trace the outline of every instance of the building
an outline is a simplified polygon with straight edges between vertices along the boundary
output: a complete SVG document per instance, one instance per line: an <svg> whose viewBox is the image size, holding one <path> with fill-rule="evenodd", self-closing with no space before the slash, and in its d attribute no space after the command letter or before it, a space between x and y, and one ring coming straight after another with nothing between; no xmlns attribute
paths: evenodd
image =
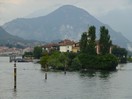
<svg viewBox="0 0 132 99"><path fill-rule="evenodd" d="M66 39L60 42L59 43L59 48L60 52L72 52L73 50L73 46L75 43L76 42Z"/></svg>
<svg viewBox="0 0 132 99"><path fill-rule="evenodd" d="M99 54L100 54L100 48L99 41L96 41L96 53ZM109 50L110 55L112 53L112 49L114 45L112 45Z"/></svg>
<svg viewBox="0 0 132 99"><path fill-rule="evenodd" d="M72 52L76 53L80 51L80 47L79 42L76 42L66 39L58 43L53 43L47 44L42 47L44 51L45 50L49 52L52 50L57 50L61 52ZM95 47L97 55L98 54L100 54L100 48L99 41L96 41L96 46ZM110 55L112 52L112 45L109 50Z"/></svg>
<svg viewBox="0 0 132 99"><path fill-rule="evenodd" d="M80 51L80 49L79 42L78 42L72 45L72 52L76 53Z"/></svg>
<svg viewBox="0 0 132 99"><path fill-rule="evenodd" d="M59 52L59 44L53 43L49 43L51 44L47 44L42 47L43 51L46 50L44 51L50 52L52 50L58 50Z"/></svg>

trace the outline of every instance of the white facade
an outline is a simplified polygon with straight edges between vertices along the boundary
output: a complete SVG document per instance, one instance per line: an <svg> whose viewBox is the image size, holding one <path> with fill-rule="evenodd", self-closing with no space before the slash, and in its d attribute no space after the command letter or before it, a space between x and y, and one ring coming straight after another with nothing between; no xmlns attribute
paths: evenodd
<svg viewBox="0 0 132 99"><path fill-rule="evenodd" d="M60 52L71 52L72 50L72 45L67 45L63 46L60 46Z"/></svg>

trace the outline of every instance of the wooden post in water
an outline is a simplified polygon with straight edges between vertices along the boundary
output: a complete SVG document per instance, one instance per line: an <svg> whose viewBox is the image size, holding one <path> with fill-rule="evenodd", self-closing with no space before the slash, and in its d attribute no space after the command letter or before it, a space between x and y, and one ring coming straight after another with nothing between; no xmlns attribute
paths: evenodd
<svg viewBox="0 0 132 99"><path fill-rule="evenodd" d="M47 66L46 64L45 71L45 80L47 80Z"/></svg>
<svg viewBox="0 0 132 99"><path fill-rule="evenodd" d="M45 72L45 80L47 80L47 72Z"/></svg>
<svg viewBox="0 0 132 99"><path fill-rule="evenodd" d="M16 83L17 79L16 77L17 75L17 70L16 65L16 61L14 61L14 88L16 91L16 85L17 81Z"/></svg>
<svg viewBox="0 0 132 99"><path fill-rule="evenodd" d="M66 62L65 60L64 72L65 75L66 73Z"/></svg>
<svg viewBox="0 0 132 99"><path fill-rule="evenodd" d="M11 62L11 56L9 56L9 62Z"/></svg>

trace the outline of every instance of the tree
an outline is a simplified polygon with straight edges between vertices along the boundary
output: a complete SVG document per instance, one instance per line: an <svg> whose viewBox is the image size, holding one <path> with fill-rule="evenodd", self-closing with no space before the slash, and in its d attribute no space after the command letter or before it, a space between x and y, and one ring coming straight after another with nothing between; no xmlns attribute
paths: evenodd
<svg viewBox="0 0 132 99"><path fill-rule="evenodd" d="M96 39L96 35L95 31L96 33L96 28L94 26L90 26L92 27L89 27L88 36L88 50L89 54L94 55L96 54L96 49L95 48L96 44L95 39Z"/></svg>
<svg viewBox="0 0 132 99"><path fill-rule="evenodd" d="M33 56L33 52L25 52L23 56L24 57L32 57Z"/></svg>
<svg viewBox="0 0 132 99"><path fill-rule="evenodd" d="M110 37L108 33L109 33L108 28L107 30L104 26L100 27L100 39L99 39L100 53L102 54L98 55L96 53L95 45L96 45L95 41L96 37L95 32L95 27L93 26L91 26L88 31L89 32L84 32L82 35L80 42L80 49L81 51L78 56L79 62L76 58L76 60L74 60L73 68L77 63L79 68L80 70L80 68L85 70L90 69L95 69L108 70L112 70L116 69L117 64L118 66L118 61L116 57L114 55L110 54L108 54L110 50L111 44L112 46L112 40L111 42Z"/></svg>
<svg viewBox="0 0 132 99"><path fill-rule="evenodd" d="M35 59L40 59L40 58L42 55L42 48L38 46L36 47L34 47L34 49L33 54Z"/></svg>
<svg viewBox="0 0 132 99"><path fill-rule="evenodd" d="M53 51L52 54L51 53L48 60L48 64L52 67L51 68L55 69L64 70L64 69L67 65L67 63L68 59L66 54L64 53L62 53L58 51Z"/></svg>
<svg viewBox="0 0 132 99"><path fill-rule="evenodd" d="M95 42L96 36L95 31L95 27L94 26L90 26L88 32L84 32L82 35L80 42L80 48L81 52L86 53L91 55L95 55L96 53L95 44L96 46Z"/></svg>
<svg viewBox="0 0 132 99"><path fill-rule="evenodd" d="M72 63L69 68L71 70L80 70L82 67L81 63L78 57L75 57L72 62Z"/></svg>
<svg viewBox="0 0 132 99"><path fill-rule="evenodd" d="M117 47L113 47L112 52L112 54L116 56L117 57L118 57L119 62L122 63L126 63L127 61L127 50L124 48Z"/></svg>
<svg viewBox="0 0 132 99"><path fill-rule="evenodd" d="M101 26L103 27L100 27L100 37L99 42L100 50L100 54L104 55L109 53L111 45L112 45L112 40L111 42L110 37L108 29L105 28L105 26Z"/></svg>
<svg viewBox="0 0 132 99"><path fill-rule="evenodd" d="M79 43L80 47L80 51L83 52L87 52L87 32L84 32L81 37L80 44Z"/></svg>
<svg viewBox="0 0 132 99"><path fill-rule="evenodd" d="M77 56L77 53L69 52L67 53L68 61L68 66L71 66L74 58Z"/></svg>
<svg viewBox="0 0 132 99"><path fill-rule="evenodd" d="M41 67L45 69L46 71L48 67L48 64L49 58L48 54L45 54L44 56L40 58L40 61Z"/></svg>
<svg viewBox="0 0 132 99"><path fill-rule="evenodd" d="M50 66L54 69L57 69L58 67L62 67L62 65L59 60L60 52L56 51L52 52L52 53L49 58L49 62L48 60Z"/></svg>

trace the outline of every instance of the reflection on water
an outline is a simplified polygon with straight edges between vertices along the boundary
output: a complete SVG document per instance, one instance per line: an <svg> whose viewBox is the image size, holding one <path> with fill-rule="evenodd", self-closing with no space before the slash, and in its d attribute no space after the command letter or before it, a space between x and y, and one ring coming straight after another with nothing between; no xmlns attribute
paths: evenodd
<svg viewBox="0 0 132 99"><path fill-rule="evenodd" d="M13 89L13 98L16 99L17 99L17 89Z"/></svg>
<svg viewBox="0 0 132 99"><path fill-rule="evenodd" d="M96 77L98 77L104 79L109 79L109 78L113 73L117 72L117 70L113 71L97 71L93 70L89 70L86 72L82 72L81 71L80 76L85 77L91 78Z"/></svg>
<svg viewBox="0 0 132 99"><path fill-rule="evenodd" d="M117 71L100 71L100 76L99 77L103 79L109 79L112 74L116 72Z"/></svg>
<svg viewBox="0 0 132 99"><path fill-rule="evenodd" d="M48 72L48 78L49 79L45 80L45 72L41 70L41 66L39 64L27 63L17 63L17 88L16 90L12 89L14 88L13 82L14 83L13 75L14 63L9 63L8 58L4 57L0 57L0 99L132 99L132 93L131 95L132 89L132 85L131 87L132 81L131 77L132 73L132 65L131 63L118 66L117 71L112 72L104 71L89 71L84 73L76 72L67 72L66 76L63 72Z"/></svg>
<svg viewBox="0 0 132 99"><path fill-rule="evenodd" d="M81 72L80 76L81 75L83 77L87 77L91 78L95 76L96 76L96 71L92 70L90 70L86 72Z"/></svg>

